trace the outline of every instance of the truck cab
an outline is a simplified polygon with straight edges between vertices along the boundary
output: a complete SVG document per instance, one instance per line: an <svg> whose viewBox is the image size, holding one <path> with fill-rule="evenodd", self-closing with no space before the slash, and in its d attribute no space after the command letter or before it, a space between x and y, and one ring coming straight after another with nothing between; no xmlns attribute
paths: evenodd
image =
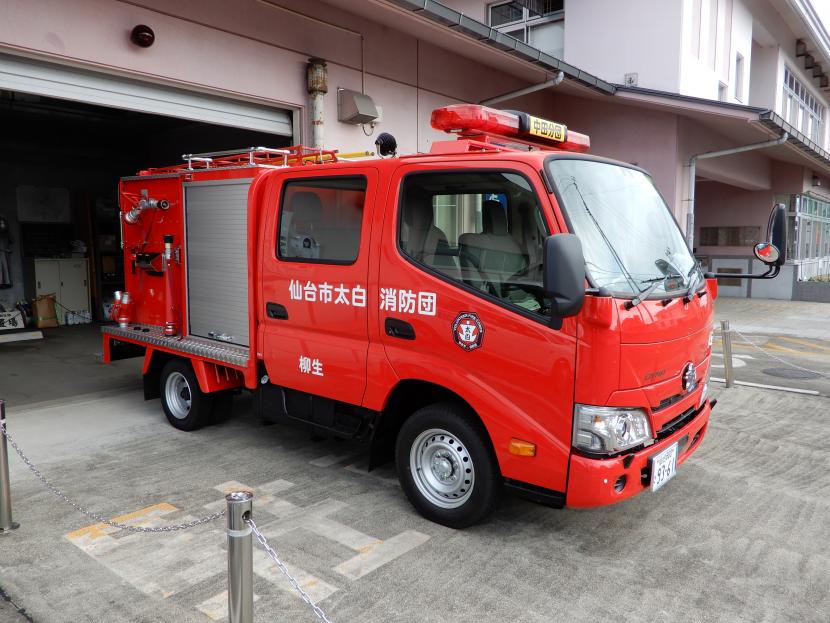
<svg viewBox="0 0 830 623"><path fill-rule="evenodd" d="M588 138L553 122L481 107L456 106L435 111L432 125L459 134L458 140L436 143L430 154L354 160L292 153L272 167L250 158L250 167L193 166L151 171L122 182L122 212L128 214L137 197L163 197L170 207L125 221L125 266L136 268L136 244L151 236L169 236L156 275L140 268L128 282L132 303L126 323L104 328L105 353L111 360L116 346L139 347L144 355L145 397L160 397L171 424L189 431L209 422L234 389L254 391L256 410L266 422L294 421L337 436L366 440L372 466L394 459L404 493L423 515L447 526L464 527L480 521L495 508L504 488L549 506L590 507L611 504L665 485L703 440L714 403L708 393L715 280L705 278L648 173L632 165L587 155ZM228 223L215 223L209 195L227 189L222 202ZM174 332L160 330L167 318Z"/></svg>

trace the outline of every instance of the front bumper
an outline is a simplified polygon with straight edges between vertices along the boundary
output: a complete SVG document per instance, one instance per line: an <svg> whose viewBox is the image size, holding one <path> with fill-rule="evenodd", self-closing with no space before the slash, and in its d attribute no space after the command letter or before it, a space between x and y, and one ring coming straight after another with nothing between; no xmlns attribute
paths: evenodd
<svg viewBox="0 0 830 623"><path fill-rule="evenodd" d="M678 467L698 448L707 430L711 412L714 402L707 399L704 405L694 417L679 430L638 452L607 459L591 458L572 453L570 460L566 500L566 507L583 508L610 505L636 495L649 488L651 481L649 458L657 454L675 442L679 442L677 462Z"/></svg>

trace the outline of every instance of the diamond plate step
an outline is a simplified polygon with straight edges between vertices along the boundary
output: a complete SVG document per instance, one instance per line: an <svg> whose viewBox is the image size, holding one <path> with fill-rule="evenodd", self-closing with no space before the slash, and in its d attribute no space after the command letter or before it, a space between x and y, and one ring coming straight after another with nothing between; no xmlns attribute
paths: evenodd
<svg viewBox="0 0 830 623"><path fill-rule="evenodd" d="M118 338L124 338L132 341L165 348L236 366L243 367L247 366L249 358L249 348L241 346L193 336L187 336L182 338L164 336L163 327L133 323L125 328L115 325L106 325L101 327L102 333Z"/></svg>

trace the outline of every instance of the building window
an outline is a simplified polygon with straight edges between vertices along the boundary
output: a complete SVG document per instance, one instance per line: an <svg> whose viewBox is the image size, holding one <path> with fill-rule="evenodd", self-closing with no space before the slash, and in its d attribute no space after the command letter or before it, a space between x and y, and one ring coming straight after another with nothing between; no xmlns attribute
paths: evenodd
<svg viewBox="0 0 830 623"><path fill-rule="evenodd" d="M708 36L707 63L710 68L714 70L716 68L717 46L718 0L709 0L708 5Z"/></svg>
<svg viewBox="0 0 830 623"><path fill-rule="evenodd" d="M788 205L788 238L787 259L794 262L798 267L798 278L804 280L830 274L830 202L808 195L784 195L776 197L776 201Z"/></svg>
<svg viewBox="0 0 830 623"><path fill-rule="evenodd" d="M702 0L693 0L692 13L691 46L691 52L696 58L700 58L701 40L702 3Z"/></svg>
<svg viewBox="0 0 830 623"><path fill-rule="evenodd" d="M794 127L819 145L823 145L825 107L795 76L789 68L785 66L783 90L782 117Z"/></svg>
<svg viewBox="0 0 830 623"><path fill-rule="evenodd" d="M527 8L521 3L515 1L494 3L489 5L488 14L489 24L502 32L558 58L563 57L564 35L564 0L537 0L529 5L535 10Z"/></svg>
<svg viewBox="0 0 830 623"><path fill-rule="evenodd" d="M760 238L760 227L756 226L727 226L723 227L701 227L699 244L702 246L731 246L738 247L753 246Z"/></svg>
<svg viewBox="0 0 830 623"><path fill-rule="evenodd" d="M718 89L718 97L719 101L724 102L728 100L728 89L727 85L721 82Z"/></svg>
<svg viewBox="0 0 830 623"><path fill-rule="evenodd" d="M490 25L497 27L523 20L525 10L523 6L517 2L507 2L505 3L490 5L489 11Z"/></svg>
<svg viewBox="0 0 830 623"><path fill-rule="evenodd" d="M744 57L739 53L737 53L735 59L735 74L734 79L735 99L739 101L743 101L744 70Z"/></svg>

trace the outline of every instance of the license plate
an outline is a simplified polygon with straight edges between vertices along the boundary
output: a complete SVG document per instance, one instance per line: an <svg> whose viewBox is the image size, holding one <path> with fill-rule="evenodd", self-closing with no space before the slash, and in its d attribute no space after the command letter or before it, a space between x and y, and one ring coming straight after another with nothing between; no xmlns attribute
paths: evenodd
<svg viewBox="0 0 830 623"><path fill-rule="evenodd" d="M651 466L651 489L653 492L658 490L675 476L676 472L678 445L675 443L670 446L659 453L650 458Z"/></svg>

